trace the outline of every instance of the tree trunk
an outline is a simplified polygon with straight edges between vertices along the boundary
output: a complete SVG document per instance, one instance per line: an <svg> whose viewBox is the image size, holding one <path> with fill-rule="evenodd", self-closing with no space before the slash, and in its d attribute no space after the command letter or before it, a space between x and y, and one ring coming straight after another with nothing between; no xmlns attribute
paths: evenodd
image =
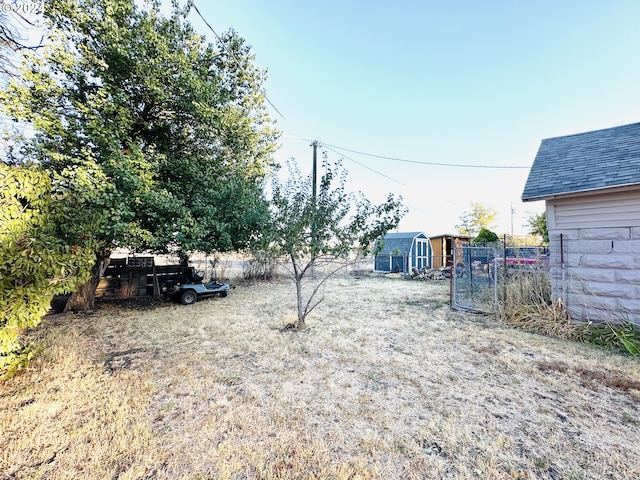
<svg viewBox="0 0 640 480"><path fill-rule="evenodd" d="M303 302L302 281L303 273L299 269L295 257L291 254L291 259L293 267L294 273L294 279L296 287L297 307L297 315L298 319L297 324L297 329L302 330L305 326L305 319L306 315L304 311Z"/></svg>
<svg viewBox="0 0 640 480"><path fill-rule="evenodd" d="M297 328L302 331L305 327L305 323L306 313L303 306L302 278L296 277L296 282L297 304L298 315Z"/></svg>
<svg viewBox="0 0 640 480"><path fill-rule="evenodd" d="M69 311L78 312L85 312L95 310L95 293L101 278L110 262L110 252L100 252L96 254L96 261L91 271L91 278L86 282L78 287L76 291L71 295L64 309L65 312Z"/></svg>

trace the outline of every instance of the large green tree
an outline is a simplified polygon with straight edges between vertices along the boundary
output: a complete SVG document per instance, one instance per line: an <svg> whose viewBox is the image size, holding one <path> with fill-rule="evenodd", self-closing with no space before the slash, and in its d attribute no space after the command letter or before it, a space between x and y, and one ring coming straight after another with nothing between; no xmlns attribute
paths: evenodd
<svg viewBox="0 0 640 480"><path fill-rule="evenodd" d="M264 247L274 256L284 259L283 265L289 269L296 288L297 308L296 329L304 329L306 317L323 300L322 289L330 277L346 266L350 255L357 251L366 254L374 243L390 230L396 227L406 211L399 199L390 194L385 202L379 205L373 205L361 194L349 193L346 189L346 172L339 164L330 164L325 157L323 164L323 173L315 198L312 177L303 177L294 162L289 164L289 178L285 181L274 180L272 191L272 220L269 228L264 231Z"/></svg>
<svg viewBox="0 0 640 480"><path fill-rule="evenodd" d="M101 190L100 173L78 168L59 173L50 173L35 165L13 166L0 163L0 379L9 377L28 361L33 352L30 346L22 343L21 333L27 328L36 326L49 307L53 295L70 293L81 282L87 280L94 260L95 244L85 230L97 226L99 219L87 205L91 205Z"/></svg>
<svg viewBox="0 0 640 480"><path fill-rule="evenodd" d="M270 169L277 136L265 109L263 88L264 73L252 65L253 58L243 40L233 30L223 35L214 47L193 30L176 4L169 19L160 14L158 2L149 2L138 8L136 0L50 0L44 12L49 28L49 45L40 52L27 54L20 75L0 97L4 112L21 121L31 122L37 134L33 138L15 138L22 146L9 160L16 162L31 160L57 172L73 166L92 165L104 175L106 185L92 207L104 213L103 222L91 232L97 244L93 279L75 293L69 305L75 309L93 308L95 286L113 248L119 247L160 252L221 251L246 247L261 229L268 208L263 196L263 177Z"/></svg>

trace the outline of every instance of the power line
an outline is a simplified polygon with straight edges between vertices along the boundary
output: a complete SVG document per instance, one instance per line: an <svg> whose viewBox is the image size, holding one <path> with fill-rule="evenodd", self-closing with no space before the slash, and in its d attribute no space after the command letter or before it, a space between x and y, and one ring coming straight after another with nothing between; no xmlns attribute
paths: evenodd
<svg viewBox="0 0 640 480"><path fill-rule="evenodd" d="M224 44L222 39L215 31L201 13L195 4L195 2L191 2L191 4L195 10L197 14L198 14L205 24L212 32L224 48Z"/></svg>
<svg viewBox="0 0 640 480"><path fill-rule="evenodd" d="M220 37L208 22L201 13L195 4L195 2L191 2L191 4L198 15L215 36L219 40L220 44L227 52L236 62L239 68L244 71L245 75L247 73L244 69L240 61L236 56L234 52L227 48L221 37ZM275 105L271 101L265 93L264 98L275 111L284 121L288 123L288 121Z"/></svg>
<svg viewBox="0 0 640 480"><path fill-rule="evenodd" d="M345 155L341 152L336 152L334 149L366 156L393 161L422 165L464 168L501 169L529 169L531 166L519 166L485 165L457 164L438 162L422 161L398 158L374 154L355 150L324 143L322 145L337 154L375 173L400 184L402 183ZM227 48L222 39L204 17L196 6L195 1L191 1L191 5L204 23L215 36L226 51L236 62L239 68L244 70L242 64L233 51ZM265 93L264 98L279 116L292 127L297 130L280 111ZM306 142L309 139L298 137Z"/></svg>
<svg viewBox="0 0 640 480"><path fill-rule="evenodd" d="M391 177L372 168L347 156L342 153L335 150L331 148L325 144L320 144L328 150L334 153L363 167L375 173L392 181L401 185L405 185L405 184Z"/></svg>
<svg viewBox="0 0 640 480"><path fill-rule="evenodd" d="M531 166L512 166L490 165L453 164L449 163L445 163L413 160L386 156L359 151L328 144L323 144L327 147L331 147L339 150L371 157L376 158L400 162L423 165L441 166L448 167L471 168L498 169L529 169Z"/></svg>

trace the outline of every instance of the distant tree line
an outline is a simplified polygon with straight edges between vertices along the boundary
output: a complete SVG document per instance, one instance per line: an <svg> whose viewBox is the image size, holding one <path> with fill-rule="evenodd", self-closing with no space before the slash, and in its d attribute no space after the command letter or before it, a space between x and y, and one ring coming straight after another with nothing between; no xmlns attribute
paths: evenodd
<svg viewBox="0 0 640 480"><path fill-rule="evenodd" d="M492 242L500 240L499 236L493 230L496 226L495 222L498 214L496 209L478 201L472 201L470 204L470 209L465 211L460 218L460 223L455 227L460 235L467 235L473 238L475 242ZM527 225L529 228L529 234L538 237L541 244L547 246L549 241L546 219L546 215L544 212L539 214L530 214L527 220Z"/></svg>

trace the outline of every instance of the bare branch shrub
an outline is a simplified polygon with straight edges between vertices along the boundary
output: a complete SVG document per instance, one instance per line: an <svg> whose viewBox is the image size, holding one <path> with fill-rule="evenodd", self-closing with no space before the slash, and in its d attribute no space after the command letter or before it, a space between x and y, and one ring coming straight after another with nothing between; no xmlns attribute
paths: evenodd
<svg viewBox="0 0 640 480"><path fill-rule="evenodd" d="M280 259L273 255L267 251L256 251L250 253L248 257L243 260L243 279L249 281L269 281L279 279L279 269Z"/></svg>

